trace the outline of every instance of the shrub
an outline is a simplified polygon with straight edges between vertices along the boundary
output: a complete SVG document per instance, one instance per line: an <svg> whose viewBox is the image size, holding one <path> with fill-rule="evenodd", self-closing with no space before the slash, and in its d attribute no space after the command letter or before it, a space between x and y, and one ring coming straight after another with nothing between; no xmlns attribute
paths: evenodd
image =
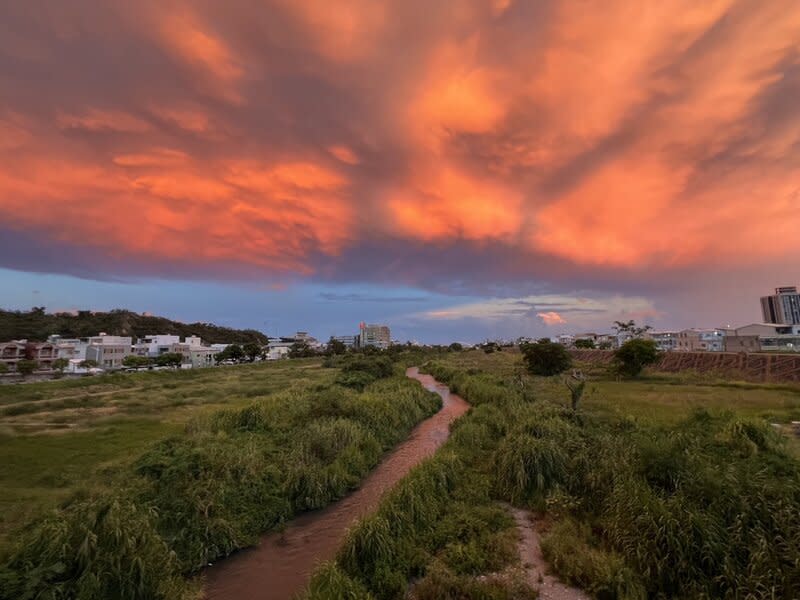
<svg viewBox="0 0 800 600"><path fill-rule="evenodd" d="M563 345L547 341L540 341L536 343L523 345L521 349L528 369L533 375L547 376L551 376L559 374L570 368L572 364L572 360L569 353Z"/></svg>
<svg viewBox="0 0 800 600"><path fill-rule="evenodd" d="M361 390L374 381L392 376L394 372L394 367L391 359L385 356L366 356L362 357L350 359L342 365L342 370L336 380L338 384L356 389Z"/></svg>
<svg viewBox="0 0 800 600"><path fill-rule="evenodd" d="M16 364L16 369L18 373L24 377L32 374L39 366L37 361L25 359L20 359Z"/></svg>
<svg viewBox="0 0 800 600"><path fill-rule="evenodd" d="M658 350L655 341L638 338L625 342L614 354L614 363L617 371L622 375L628 377L636 377L642 372L645 367L655 363L658 359Z"/></svg>

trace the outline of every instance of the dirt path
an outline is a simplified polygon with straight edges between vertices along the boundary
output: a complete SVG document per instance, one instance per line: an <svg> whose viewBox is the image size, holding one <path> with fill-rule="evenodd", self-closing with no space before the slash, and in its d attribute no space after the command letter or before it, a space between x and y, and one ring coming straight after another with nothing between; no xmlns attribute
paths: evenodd
<svg viewBox="0 0 800 600"><path fill-rule="evenodd" d="M548 574L548 566L543 556L540 544L540 536L534 525L533 515L528 511L509 506L507 506L516 522L521 538L518 546L521 560L527 575L527 582L538 594L539 600L591 600L591 597L582 591L564 584L553 575Z"/></svg>

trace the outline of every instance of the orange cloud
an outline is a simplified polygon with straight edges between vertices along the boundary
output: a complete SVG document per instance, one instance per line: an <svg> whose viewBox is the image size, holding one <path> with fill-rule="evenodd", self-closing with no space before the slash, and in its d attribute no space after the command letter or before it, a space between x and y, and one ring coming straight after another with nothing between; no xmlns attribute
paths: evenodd
<svg viewBox="0 0 800 600"><path fill-rule="evenodd" d="M243 103L243 98L236 85L245 73L241 59L237 57L226 42L218 35L211 31L209 27L201 23L197 16L187 10L164 17L157 17L162 42L171 54L184 63L196 73L199 82L206 91L235 104Z"/></svg>
<svg viewBox="0 0 800 600"><path fill-rule="evenodd" d="M553 325L566 324L566 320L558 313L553 311L546 312L537 313L537 317L541 319L544 324L549 326Z"/></svg>
<svg viewBox="0 0 800 600"><path fill-rule="evenodd" d="M108 110L96 108L91 108L82 114L75 114L59 113L57 119L58 126L62 129L81 129L94 132L100 132L104 131L111 132L144 133L151 129L151 125L146 121L121 110Z"/></svg>
<svg viewBox="0 0 800 600"><path fill-rule="evenodd" d="M763 3L675 0L644 6L620 0L585 6L558 0L545 5L508 0L457 0L447 3L347 0L334 4L313 0L164 5L147 0L98 11L87 28L68 5L55 18L7 9L21 32L1 45L17 63L0 60L0 78L8 91L0 104L0 219L5 227L32 231L67 244L110 248L121 256L146 257L158 271L161 259L207 266L238 264L263 270L336 271L338 257L370 258L398 277L415 283L436 253L455 248L467 254L453 279L468 283L475 258L498 256L495 276L539 281L539 275L595 279L607 273L623 279L678 269L691 273L720 266L787 264L800 259L796 245L763 240L792 239L800 224L797 176L800 171L800 61L800 8L794 0ZM55 76L24 78L19 74L46 72Z"/></svg>
<svg viewBox="0 0 800 600"><path fill-rule="evenodd" d="M473 240L498 239L515 235L519 229L521 217L521 196L514 190L499 183L478 179L450 167L444 167L437 169L421 169L406 190L390 196L387 205L393 231L424 240L463 238Z"/></svg>

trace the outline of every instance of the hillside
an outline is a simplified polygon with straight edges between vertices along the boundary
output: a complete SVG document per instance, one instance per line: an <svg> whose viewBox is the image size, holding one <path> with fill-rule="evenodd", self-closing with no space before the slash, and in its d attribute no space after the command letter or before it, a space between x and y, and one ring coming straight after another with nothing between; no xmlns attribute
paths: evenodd
<svg viewBox="0 0 800 600"><path fill-rule="evenodd" d="M0 342L15 339L26 339L34 341L42 341L52 334L58 334L67 337L89 337L104 332L110 335L124 335L136 338L154 334L170 334L183 336L198 335L207 343L240 343L255 342L263 344L267 343L267 336L260 331L252 330L240 330L217 326L209 323L183 323L171 320L164 317L144 315L127 310L117 309L107 312L80 311L76 314L68 313L47 314L42 306L27 312L0 310Z"/></svg>

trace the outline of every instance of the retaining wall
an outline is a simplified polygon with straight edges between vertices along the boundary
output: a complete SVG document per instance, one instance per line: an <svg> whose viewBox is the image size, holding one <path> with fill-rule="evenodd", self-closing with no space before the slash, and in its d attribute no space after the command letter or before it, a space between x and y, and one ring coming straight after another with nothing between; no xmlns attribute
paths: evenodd
<svg viewBox="0 0 800 600"><path fill-rule="evenodd" d="M674 372L692 370L702 373L717 373L722 376L758 382L800 382L800 354L742 353L712 352L666 352L661 354L660 359L652 368L657 371ZM570 351L575 360L599 365L611 363L614 351L574 349Z"/></svg>

